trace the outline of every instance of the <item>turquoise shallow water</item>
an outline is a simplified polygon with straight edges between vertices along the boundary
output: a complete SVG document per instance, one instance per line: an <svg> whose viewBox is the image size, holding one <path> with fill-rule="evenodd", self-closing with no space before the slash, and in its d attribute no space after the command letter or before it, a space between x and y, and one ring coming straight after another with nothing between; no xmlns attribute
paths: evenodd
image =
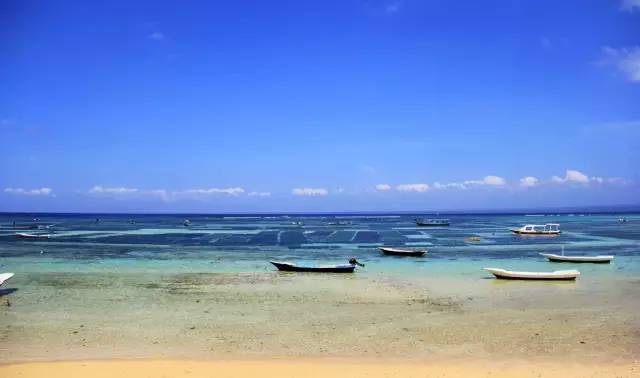
<svg viewBox="0 0 640 378"><path fill-rule="evenodd" d="M304 263L323 263L342 262L354 256L367 265L359 274L418 275L483 276L482 267L495 266L518 270L546 270L570 268L573 264L550 264L539 256L540 252L560 252L563 247L566 253L613 254L617 257L612 265L576 265L585 273L603 275L640 275L640 215L629 214L497 215L450 215L451 227L417 227L410 215L356 216L215 216L193 215L128 215L2 214L0 218L0 254L2 269L18 272L38 271L81 272L261 272L273 270L268 260L286 260ZM562 235L553 237L515 236L508 229L529 223L552 223L561 223ZM428 248L428 257L412 259L381 256L376 247L383 245L414 248ZM17 239L14 232L45 233L51 236L48 240ZM481 241L468 241L469 236L479 236ZM189 228L183 225L185 218L191 221ZM618 222L623 216L628 222Z"/></svg>
<svg viewBox="0 0 640 378"><path fill-rule="evenodd" d="M1 214L0 219L0 270L17 273L0 292L0 361L23 361L37 359L165 357L297 356L426 358L432 356L476 354L495 356L564 355L602 359L637 356L640 304L636 298L640 275L640 214L625 214L626 223L619 222L620 215L450 215L451 227L417 228L411 215L362 216L266 216ZM518 270L553 270L577 268L583 273L576 283L496 281L481 268L490 266ZM311 263L343 263L352 256L367 265L351 276L278 273L268 260L286 260ZM560 252L563 246L566 253L616 254L613 264L581 265L548 263L538 252ZM522 237L511 234L508 229L528 223L560 223L563 235L552 237ZM401 258L380 255L377 246L424 247L430 252L424 258ZM48 233L48 240L16 239L15 232ZM469 236L480 236L480 241L468 241ZM191 226L182 225L187 217Z"/></svg>

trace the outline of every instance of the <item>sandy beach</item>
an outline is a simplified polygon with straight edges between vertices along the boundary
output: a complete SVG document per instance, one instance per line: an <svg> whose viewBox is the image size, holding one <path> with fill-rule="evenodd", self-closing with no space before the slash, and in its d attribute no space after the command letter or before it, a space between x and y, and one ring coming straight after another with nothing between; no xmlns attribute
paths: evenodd
<svg viewBox="0 0 640 378"><path fill-rule="evenodd" d="M559 362L487 361L466 360L431 363L387 362L366 362L335 360L331 361L298 359L294 360L280 359L276 360L235 360L213 361L170 360L116 361L88 361L33 363L0 366L0 375L7 378L22 377L46 378L101 377L109 378L119 376L152 378L159 377L186 377L193 378L208 377L225 378L256 377L268 378L309 377L397 378L426 377L520 377L524 378L557 377L636 377L640 370L640 363L610 364L583 364Z"/></svg>

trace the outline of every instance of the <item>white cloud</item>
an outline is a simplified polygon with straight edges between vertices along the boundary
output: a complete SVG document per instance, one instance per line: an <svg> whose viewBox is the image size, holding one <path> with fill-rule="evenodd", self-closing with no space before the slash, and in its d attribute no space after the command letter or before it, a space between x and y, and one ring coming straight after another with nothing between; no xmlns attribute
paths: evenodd
<svg viewBox="0 0 640 378"><path fill-rule="evenodd" d="M128 194L132 194L138 192L138 188L116 187L105 187L97 185L88 190L90 194L113 194L117 195Z"/></svg>
<svg viewBox="0 0 640 378"><path fill-rule="evenodd" d="M539 181L536 177L530 176L525 177L520 179L520 186L527 187L533 187L538 185Z"/></svg>
<svg viewBox="0 0 640 378"><path fill-rule="evenodd" d="M551 178L552 182L561 184L564 183L571 183L588 184L590 180L588 176L580 171L574 170L566 170L565 177L554 176Z"/></svg>
<svg viewBox="0 0 640 378"><path fill-rule="evenodd" d="M467 180L463 183L466 185L483 185L498 186L502 186L506 184L506 180L504 178L497 176L489 175L482 178L484 179L478 180Z"/></svg>
<svg viewBox="0 0 640 378"><path fill-rule="evenodd" d="M391 190L391 185L387 184L380 184L376 185L376 190L379 191L387 191Z"/></svg>
<svg viewBox="0 0 640 378"><path fill-rule="evenodd" d="M606 46L602 48L604 57L600 64L614 67L617 70L623 74L626 79L632 82L640 82L640 47L635 46L628 48L614 48Z"/></svg>
<svg viewBox="0 0 640 378"><path fill-rule="evenodd" d="M163 33L159 32L156 31L148 35L148 38L152 40L161 41L165 39L165 35Z"/></svg>
<svg viewBox="0 0 640 378"><path fill-rule="evenodd" d="M636 8L640 9L640 0L622 0L620 8L621 10L630 12L634 10L634 8Z"/></svg>
<svg viewBox="0 0 640 378"><path fill-rule="evenodd" d="M207 195L224 194L236 196L245 193L244 189L240 187L232 187L228 188L219 188L197 189L190 189L174 193L179 194L185 193L183 194Z"/></svg>
<svg viewBox="0 0 640 378"><path fill-rule="evenodd" d="M298 196L324 196L328 194L328 190L323 188L308 188L304 187L306 188L295 188L292 190L292 194Z"/></svg>
<svg viewBox="0 0 640 378"><path fill-rule="evenodd" d="M249 191L248 196L263 197L267 197L271 196L271 193L269 192L257 192L253 191L255 192L250 192Z"/></svg>
<svg viewBox="0 0 640 378"><path fill-rule="evenodd" d="M430 187L429 186L428 184L421 183L418 183L414 184L402 184L397 186L396 188L398 191L409 192L424 192L428 191Z"/></svg>
<svg viewBox="0 0 640 378"><path fill-rule="evenodd" d="M436 189L467 189L467 186L461 183L451 182L453 183L447 183L443 184L439 182L435 182L432 186Z"/></svg>
<svg viewBox="0 0 640 378"><path fill-rule="evenodd" d="M44 187L44 188L33 189L13 188L9 187L4 189L5 194L6 193L19 195L38 196L47 196L52 195L53 192L51 188Z"/></svg>

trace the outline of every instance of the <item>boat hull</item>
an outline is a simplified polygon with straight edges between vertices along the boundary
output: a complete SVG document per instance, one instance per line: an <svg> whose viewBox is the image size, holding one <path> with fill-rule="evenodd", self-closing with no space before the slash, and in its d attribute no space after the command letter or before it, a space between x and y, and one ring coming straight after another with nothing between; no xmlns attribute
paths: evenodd
<svg viewBox="0 0 640 378"><path fill-rule="evenodd" d="M576 279L581 274L575 270L548 272L526 272L508 271L503 269L493 268L485 268L485 270L493 274L497 279L516 280L535 280L556 281L560 280L565 281L571 281Z"/></svg>
<svg viewBox="0 0 640 378"><path fill-rule="evenodd" d="M416 225L422 227L445 227L450 225L450 223L426 223L416 222Z"/></svg>
<svg viewBox="0 0 640 378"><path fill-rule="evenodd" d="M16 232L15 237L19 238L30 239L49 239L49 235L28 234L25 233L17 233Z"/></svg>
<svg viewBox="0 0 640 378"><path fill-rule="evenodd" d="M544 256L551 262L559 262L582 263L591 263L608 264L613 260L614 256L564 256L560 255L550 254L541 253L540 255Z"/></svg>
<svg viewBox="0 0 640 378"><path fill-rule="evenodd" d="M405 251L386 248L380 247L379 249L383 254L393 256L401 256L416 257L420 257L424 256L427 252L423 250L413 251Z"/></svg>
<svg viewBox="0 0 640 378"><path fill-rule="evenodd" d="M14 276L14 273L0 273L0 286L1 286L7 281Z"/></svg>
<svg viewBox="0 0 640 378"><path fill-rule="evenodd" d="M353 273L355 269L355 265L334 266L328 267L297 266L292 264L276 262L270 261L279 271L296 272L302 272L325 273Z"/></svg>

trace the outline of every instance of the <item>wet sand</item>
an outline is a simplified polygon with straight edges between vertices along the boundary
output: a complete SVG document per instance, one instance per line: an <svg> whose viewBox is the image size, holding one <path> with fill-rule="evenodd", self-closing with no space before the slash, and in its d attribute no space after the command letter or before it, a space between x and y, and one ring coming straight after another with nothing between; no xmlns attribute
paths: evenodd
<svg viewBox="0 0 640 378"><path fill-rule="evenodd" d="M366 377L370 378L453 377L523 377L636 377L640 370L640 364L583 364L552 362L539 362L535 363L519 361L490 362L473 360L464 360L429 363L390 362L384 363L336 360L297 360L237 360L215 361L170 360L122 361L99 361L32 363L0 366L0 375L7 378L20 377L65 378L81 377L110 378L116 376L141 377L215 377L219 378L242 377L282 378L291 377Z"/></svg>
<svg viewBox="0 0 640 378"><path fill-rule="evenodd" d="M20 291L0 298L0 363L39 361L150 358L219 360L240 358L271 359L346 358L360 360L401 360L437 364L447 359L512 360L538 358L565 363L631 364L640 357L640 306L637 296L640 280L631 277L603 282L585 277L574 283L506 282L485 278L391 278L384 276L291 274L274 272L250 273L118 274L114 273L45 273L21 274L12 282Z"/></svg>

